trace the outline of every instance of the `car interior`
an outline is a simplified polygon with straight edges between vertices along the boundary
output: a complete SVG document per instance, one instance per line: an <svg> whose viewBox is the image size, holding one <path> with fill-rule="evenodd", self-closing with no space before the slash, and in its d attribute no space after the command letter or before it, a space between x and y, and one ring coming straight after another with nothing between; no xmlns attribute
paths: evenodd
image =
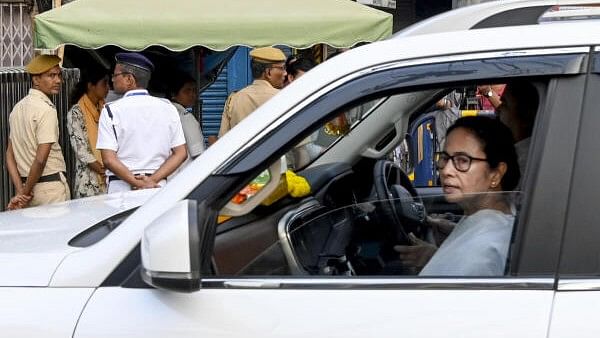
<svg viewBox="0 0 600 338"><path fill-rule="evenodd" d="M458 222L464 212L458 205L446 202L439 184L439 175L433 163L433 152L440 150L439 138L443 138L444 130L435 128L435 119L423 119L442 114L456 118L472 114L495 115L488 111L478 110L477 103L484 98L476 92L477 83L470 82L398 93L389 93L363 99L330 114L331 119L319 124L300 142L289 149L285 157L270 166L263 175L262 182L253 180L256 191L244 195L234 214L228 206L221 210L213 254L213 273L218 276L226 276L315 275L326 276L417 275L418 269L403 265L393 247L400 244L409 245L408 234L439 245L425 221L428 215ZM263 203L282 183L280 177L286 167L305 179L310 186L310 194L300 197L285 196ZM418 162L427 163L430 170L425 185L416 185L416 175L426 175L415 170ZM547 85L545 81L532 82L538 92L541 108ZM516 212L520 209L519 192L506 192ZM438 101L452 96L455 105L440 108ZM269 190L269 194L259 194L261 189ZM418 130L430 132L416 134ZM265 185L265 173L269 177Z"/></svg>

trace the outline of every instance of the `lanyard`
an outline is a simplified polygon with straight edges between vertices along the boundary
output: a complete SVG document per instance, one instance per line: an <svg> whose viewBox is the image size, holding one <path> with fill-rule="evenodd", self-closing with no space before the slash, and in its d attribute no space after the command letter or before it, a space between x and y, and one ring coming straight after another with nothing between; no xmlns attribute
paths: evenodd
<svg viewBox="0 0 600 338"><path fill-rule="evenodd" d="M141 91L139 92L127 93L124 97L134 96L147 95L149 94L145 91ZM104 107L107 109L108 116L109 116L112 122L113 119L113 115L109 105L108 104ZM119 141L118 140L116 130L113 123L112 127L113 131L113 132L115 136L115 140Z"/></svg>

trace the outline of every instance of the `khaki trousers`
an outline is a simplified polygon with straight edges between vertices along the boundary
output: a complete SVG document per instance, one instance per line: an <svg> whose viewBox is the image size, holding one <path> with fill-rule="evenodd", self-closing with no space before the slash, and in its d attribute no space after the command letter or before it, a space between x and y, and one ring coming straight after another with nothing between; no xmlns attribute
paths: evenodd
<svg viewBox="0 0 600 338"><path fill-rule="evenodd" d="M67 183L66 178L62 173L60 173L61 181L45 182L36 184L33 189L33 198L29 204L30 207L49 204L53 203L62 202L70 199L70 191Z"/></svg>

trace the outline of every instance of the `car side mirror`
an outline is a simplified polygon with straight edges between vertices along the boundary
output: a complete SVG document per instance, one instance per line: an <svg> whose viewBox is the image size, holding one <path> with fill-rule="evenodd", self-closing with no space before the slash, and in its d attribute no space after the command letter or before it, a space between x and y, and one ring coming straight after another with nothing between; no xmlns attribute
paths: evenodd
<svg viewBox="0 0 600 338"><path fill-rule="evenodd" d="M200 289L200 274L201 268L200 257L200 238L198 222L198 208L196 200L182 200L156 219L145 229L141 244L142 269L141 273L143 281L155 287L181 292L192 292Z"/></svg>

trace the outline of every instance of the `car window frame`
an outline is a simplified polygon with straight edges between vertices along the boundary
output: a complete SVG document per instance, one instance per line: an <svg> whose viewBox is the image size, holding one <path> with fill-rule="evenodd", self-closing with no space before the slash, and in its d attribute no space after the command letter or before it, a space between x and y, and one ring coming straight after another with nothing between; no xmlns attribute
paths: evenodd
<svg viewBox="0 0 600 338"><path fill-rule="evenodd" d="M370 83L381 83L383 79L374 82L373 77L364 76L342 84L321 98L315 104L308 104L303 113L297 114L292 118L282 123L281 127L271 132L259 145L248 150L239 158L257 158L258 154L269 148L274 149L274 143L285 144L282 140L289 140L290 133L286 126L295 126L299 129L309 127L315 121L321 121L329 118L323 111L335 111L349 102L353 102L356 97L357 92L367 97L375 92L364 92L365 87L361 85L362 81L370 81ZM530 62L535 62L539 65L544 64L533 71L533 67L523 66L524 72L516 75L514 69L500 69L492 67L487 71L478 70L466 76L461 74L460 81L488 78L498 79L532 75L570 75L583 73L587 49L581 49L577 52L568 53L563 49L552 49L558 54L554 54L550 51L535 50L533 55L510 57L511 63L515 62L523 64ZM377 87L379 92L392 89L405 88L417 88L425 84L432 85L457 81L457 76L451 76L444 78L438 78L434 81L425 81L420 78L415 78L400 85L392 84L386 87L372 85L368 88ZM453 60L446 63L478 65L485 63L492 64L494 57L478 60L469 60L469 55L465 55L463 60ZM246 170L239 160L225 170L224 173L238 174ZM435 63L424 62L420 65L411 66L414 71L422 67L434 67L445 64L439 61ZM390 73L373 71L375 77L382 76L387 77ZM330 101L329 109L324 108L321 104L326 101ZM283 139L278 130L287 130ZM554 64L550 61L562 58L562 62ZM497 54L497 56L506 55L506 52ZM396 69L404 69L399 64ZM326 99L332 97L331 101ZM553 65L553 69L548 65ZM502 59L507 60L506 56Z"/></svg>
<svg viewBox="0 0 600 338"><path fill-rule="evenodd" d="M600 98L597 94L600 89L600 47L595 47L593 51L589 77L586 84L586 93L583 104L583 111L580 123L580 131L578 137L578 146L575 153L575 161L573 173L573 182L569 197L570 201L566 219L566 224L560 258L558 289L568 291L595 291L600 290L600 268L598 264L600 249L597 243L600 236L600 229L597 224L597 215L592 203L600 197L600 185L598 180L596 179L600 162L597 156L592 155L600 146L600 142L596 128L600 122L600 115L597 108L600 104Z"/></svg>

